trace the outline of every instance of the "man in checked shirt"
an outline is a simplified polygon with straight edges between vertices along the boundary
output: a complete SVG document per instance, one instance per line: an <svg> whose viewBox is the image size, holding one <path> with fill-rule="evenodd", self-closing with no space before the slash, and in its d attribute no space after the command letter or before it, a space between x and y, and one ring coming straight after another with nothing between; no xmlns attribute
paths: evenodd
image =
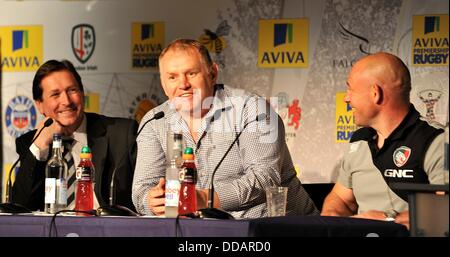
<svg viewBox="0 0 450 257"><path fill-rule="evenodd" d="M168 128L181 130L186 146L193 147L198 174L197 189L198 209L206 207L211 176L214 169L240 131L244 131L215 174L214 181L214 207L223 209L236 218L255 218L267 216L265 189L270 186L283 186L288 188L286 215L314 215L319 213L297 176L286 144L283 123L267 102L262 97L216 83L218 76L218 65L212 62L207 49L197 41L188 39L178 39L169 44L162 52L159 58L161 84L169 100L148 112L140 123L142 131L137 137L138 153L132 191L133 202L139 212L148 215L165 215L165 169L167 162L166 136ZM146 126L142 126L157 113L162 111L166 114L164 118L151 121ZM263 114L264 119L256 120Z"/></svg>

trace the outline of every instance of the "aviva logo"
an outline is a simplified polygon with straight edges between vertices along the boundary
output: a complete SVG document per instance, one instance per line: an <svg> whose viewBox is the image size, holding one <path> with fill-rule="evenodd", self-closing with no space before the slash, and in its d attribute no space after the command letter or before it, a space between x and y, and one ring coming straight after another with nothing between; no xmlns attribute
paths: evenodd
<svg viewBox="0 0 450 257"><path fill-rule="evenodd" d="M1 62L2 70L7 72L10 71L35 71L41 65L43 58L43 31L42 26L0 26L0 38L2 39L1 50Z"/></svg>
<svg viewBox="0 0 450 257"><path fill-rule="evenodd" d="M132 68L134 69L143 70L158 67L158 58L164 46L165 35L164 30L164 22L154 22L152 23L132 23L132 36L131 48Z"/></svg>
<svg viewBox="0 0 450 257"><path fill-rule="evenodd" d="M259 34L258 67L265 68L292 67L308 67L308 55L309 33L309 19L281 19L277 20L259 20Z"/></svg>
<svg viewBox="0 0 450 257"><path fill-rule="evenodd" d="M348 143L354 131L358 128L355 122L352 108L349 104L345 102L346 92L337 92L336 95L336 125L335 123L336 129L336 133L335 135L336 143Z"/></svg>
<svg viewBox="0 0 450 257"><path fill-rule="evenodd" d="M288 43L292 43L293 35L292 28L293 28L292 24L275 24L274 27L274 45L275 47L279 45L285 44L287 40Z"/></svg>
<svg viewBox="0 0 450 257"><path fill-rule="evenodd" d="M426 34L434 32L439 32L440 30L440 17L438 16L427 16L425 17L424 26L424 34Z"/></svg>
<svg viewBox="0 0 450 257"><path fill-rule="evenodd" d="M439 14L435 14L431 15L417 15L413 16L412 41L412 58L414 66L448 66L449 62L449 18L448 14L437 15Z"/></svg>
<svg viewBox="0 0 450 257"><path fill-rule="evenodd" d="M149 39L154 37L154 24L141 24L141 40L144 40Z"/></svg>
<svg viewBox="0 0 450 257"><path fill-rule="evenodd" d="M16 31L12 31L13 44L12 48L13 47L12 51L15 52L13 51L19 50L23 48L28 48L29 44L28 37L28 31L26 30L14 30Z"/></svg>

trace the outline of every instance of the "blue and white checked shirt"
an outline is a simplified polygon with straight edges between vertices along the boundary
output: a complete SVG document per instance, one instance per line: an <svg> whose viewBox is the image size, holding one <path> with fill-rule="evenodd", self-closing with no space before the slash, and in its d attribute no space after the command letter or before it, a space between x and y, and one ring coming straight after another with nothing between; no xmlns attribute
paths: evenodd
<svg viewBox="0 0 450 257"><path fill-rule="evenodd" d="M210 185L212 172L226 151L245 124L249 123L247 127L222 163L214 178L214 187L220 199L221 208L229 212L236 218L258 218L267 216L265 188L269 186L279 185L289 187L288 192L286 215L314 215L319 213L314 204L302 186L300 181L297 177L285 140L285 134L283 122L263 98L253 94L249 94L242 90L222 85L216 85L215 96L211 99L212 107L202 120L197 144L192 138L187 125L179 113L172 109L169 100L148 112L141 121L140 126L160 111L164 111L165 115L163 119L155 120L146 125L137 139L138 151L132 191L132 198L138 212L149 215L154 215L148 207L147 192L158 183L160 178L165 176L167 154L167 133L168 129L182 131L185 145L194 149L195 161L198 171L198 181L196 187L200 189L206 189ZM266 114L266 120L256 121L256 117L262 113Z"/></svg>

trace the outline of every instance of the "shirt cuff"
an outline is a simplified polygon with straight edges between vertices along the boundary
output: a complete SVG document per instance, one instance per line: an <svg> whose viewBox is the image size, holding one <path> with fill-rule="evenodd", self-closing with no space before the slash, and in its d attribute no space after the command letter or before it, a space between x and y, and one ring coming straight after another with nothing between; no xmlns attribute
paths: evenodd
<svg viewBox="0 0 450 257"><path fill-rule="evenodd" d="M241 205L239 201L239 196L237 192L232 185L227 186L229 187L219 187L215 188L215 191L218 195L220 203L220 208L227 211L234 210L238 209Z"/></svg>
<svg viewBox="0 0 450 257"><path fill-rule="evenodd" d="M35 143L33 143L29 148L30 151L35 157L38 161L46 161L48 156L49 150L49 148L42 149L42 150L37 147Z"/></svg>

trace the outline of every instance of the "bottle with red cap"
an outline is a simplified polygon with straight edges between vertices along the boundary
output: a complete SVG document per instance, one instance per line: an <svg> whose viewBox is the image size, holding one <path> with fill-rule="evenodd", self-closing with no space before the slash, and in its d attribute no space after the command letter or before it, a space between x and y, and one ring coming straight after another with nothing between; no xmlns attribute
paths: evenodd
<svg viewBox="0 0 450 257"><path fill-rule="evenodd" d="M179 196L179 206L178 211L179 215L182 215L195 212L197 209L196 183L197 181L197 171L194 158L193 149L187 146L183 155L184 164L183 162L181 173L180 171L180 178L181 184Z"/></svg>
<svg viewBox="0 0 450 257"><path fill-rule="evenodd" d="M94 166L92 162L92 154L88 146L84 146L81 151L80 156L80 162L77 168L76 173L77 182L76 186L75 205L75 210L90 211L94 209L94 182L95 184L94 175L95 171ZM87 214L82 213L78 215L86 216Z"/></svg>

